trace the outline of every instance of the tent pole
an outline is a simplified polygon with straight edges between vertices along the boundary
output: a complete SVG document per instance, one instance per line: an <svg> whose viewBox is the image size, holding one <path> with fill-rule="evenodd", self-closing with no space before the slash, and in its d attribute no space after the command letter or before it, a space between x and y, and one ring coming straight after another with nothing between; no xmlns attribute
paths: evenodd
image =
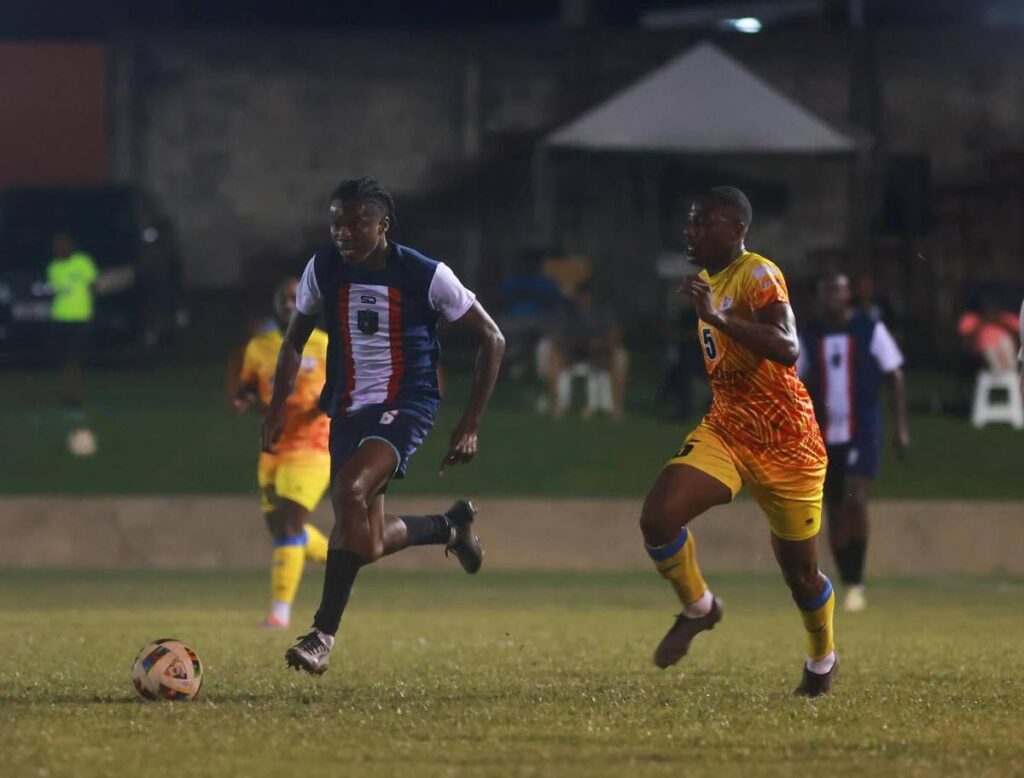
<svg viewBox="0 0 1024 778"><path fill-rule="evenodd" d="M880 85L872 30L867 28L864 0L849 0L850 50L848 78L850 118L853 124L864 131L868 138L858 145L851 182L850 225L850 251L853 264L862 272L868 269L871 259L871 241L878 176L879 149Z"/></svg>
<svg viewBox="0 0 1024 778"><path fill-rule="evenodd" d="M536 239L545 249L554 243L555 215L553 211L555 201L554 196L555 182L547 146L542 140L534 149L531 167L534 230Z"/></svg>

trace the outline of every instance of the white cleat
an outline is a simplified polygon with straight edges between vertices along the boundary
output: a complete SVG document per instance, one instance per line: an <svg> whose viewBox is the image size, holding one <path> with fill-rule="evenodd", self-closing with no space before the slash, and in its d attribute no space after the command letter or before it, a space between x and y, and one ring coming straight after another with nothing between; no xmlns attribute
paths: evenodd
<svg viewBox="0 0 1024 778"><path fill-rule="evenodd" d="M858 584L849 587L847 591L844 603L844 609L846 612L855 613L864 611L868 607L863 584Z"/></svg>

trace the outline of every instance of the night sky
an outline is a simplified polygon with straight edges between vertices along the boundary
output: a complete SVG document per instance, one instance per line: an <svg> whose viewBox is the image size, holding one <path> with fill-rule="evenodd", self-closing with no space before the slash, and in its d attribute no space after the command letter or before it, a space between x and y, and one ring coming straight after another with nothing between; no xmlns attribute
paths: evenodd
<svg viewBox="0 0 1024 778"><path fill-rule="evenodd" d="M276 28L415 27L449 27L503 24L538 25L557 23L561 4L558 0L310 0L63 0L3 0L3 11L0 15L0 38L30 38L100 37L122 27L190 28L195 27ZM875 23L966 22L979 18L985 5L1009 0L866 0L869 20ZM634 26L645 11L686 6L716 5L715 0L591 0L592 14L597 23L609 26ZM827 18L842 22L846 0L825 0ZM775 0L747 0L751 5L770 4ZM742 0L729 0L717 4L735 6Z"/></svg>

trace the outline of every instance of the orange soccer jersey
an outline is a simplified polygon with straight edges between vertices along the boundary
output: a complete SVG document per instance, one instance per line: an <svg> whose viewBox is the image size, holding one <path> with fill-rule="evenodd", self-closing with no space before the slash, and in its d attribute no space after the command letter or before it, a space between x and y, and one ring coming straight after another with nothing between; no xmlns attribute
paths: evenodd
<svg viewBox="0 0 1024 778"><path fill-rule="evenodd" d="M302 359L294 390L287 401L288 420L277 446L277 451L283 455L301 451L323 453L328 452L330 419L318 410L317 404L326 379L327 334L314 329L303 351ZM274 373L283 338L277 327L272 327L250 339L245 351L241 373L242 382L257 384L261 400L266 406L271 398Z"/></svg>
<svg viewBox="0 0 1024 778"><path fill-rule="evenodd" d="M698 333L713 392L712 407L703 422L726 441L739 444L755 455L772 453L769 459L780 464L816 466L824 462L826 456L809 394L797 374L795 367L787 367L758 355L701 320ZM784 276L775 264L758 254L746 252L713 277L704 270L700 276L709 282L715 305L745 319L753 319L756 310L776 302L790 302Z"/></svg>

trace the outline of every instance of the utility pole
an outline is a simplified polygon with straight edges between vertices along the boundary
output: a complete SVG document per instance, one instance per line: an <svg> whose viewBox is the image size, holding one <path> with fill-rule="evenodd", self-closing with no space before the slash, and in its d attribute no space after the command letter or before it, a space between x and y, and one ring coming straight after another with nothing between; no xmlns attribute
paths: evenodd
<svg viewBox="0 0 1024 778"><path fill-rule="evenodd" d="M878 163L880 159L881 138L879 112L881 97L874 37L868 26L866 0L848 0L849 53L849 119L862 132L864 140L858 148L856 165L852 178L850 225L850 252L854 265L864 268L870 260L874 210L876 200Z"/></svg>

